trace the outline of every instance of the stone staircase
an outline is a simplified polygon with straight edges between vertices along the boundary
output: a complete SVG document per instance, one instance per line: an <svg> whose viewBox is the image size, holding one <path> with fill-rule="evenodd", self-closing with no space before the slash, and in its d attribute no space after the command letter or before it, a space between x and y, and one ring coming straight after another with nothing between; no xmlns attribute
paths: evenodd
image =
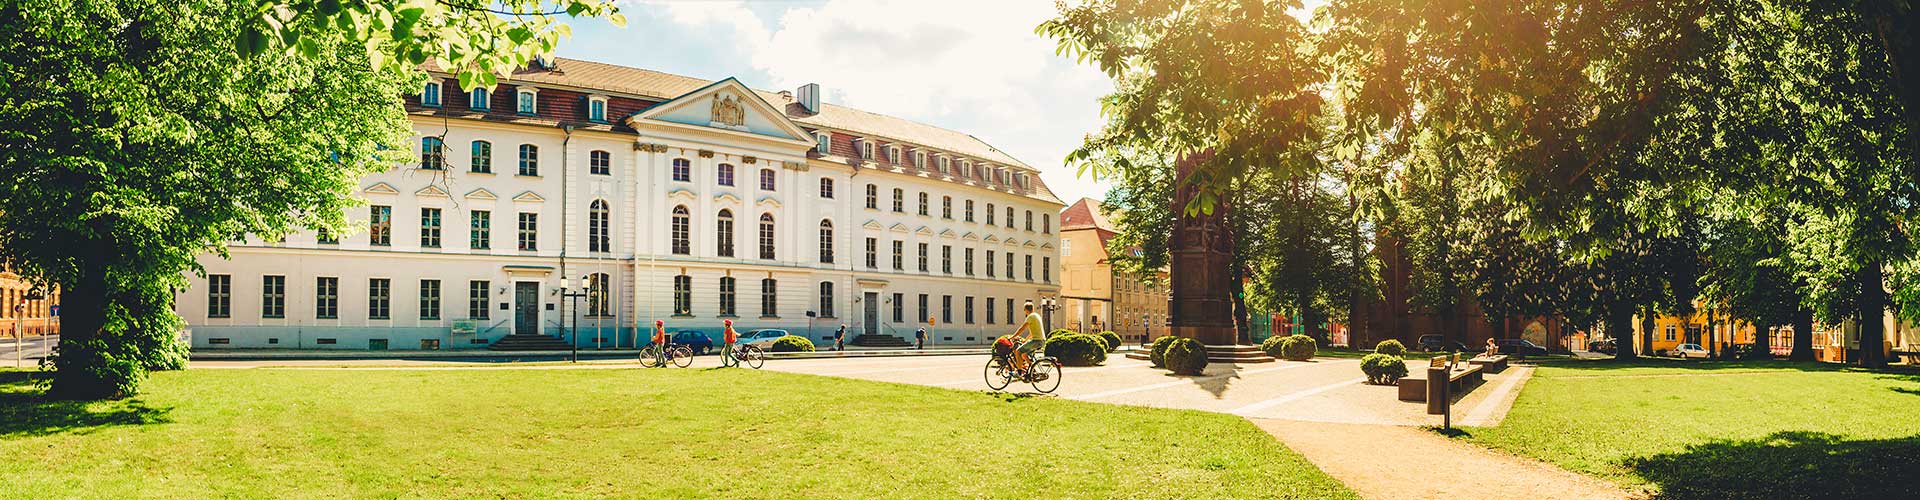
<svg viewBox="0 0 1920 500"><path fill-rule="evenodd" d="M1273 362L1277 360L1268 355L1257 346L1249 345L1230 345L1226 346L1207 346L1209 363L1231 363L1240 364ZM1150 352L1145 349L1131 349L1124 354L1128 359L1145 360L1150 360Z"/></svg>
<svg viewBox="0 0 1920 500"><path fill-rule="evenodd" d="M901 338L889 335L880 335L862 334L855 337L848 342L851 345L865 347L902 348L912 347L913 344Z"/></svg>
<svg viewBox="0 0 1920 500"><path fill-rule="evenodd" d="M550 351L569 350L574 347L558 337L546 335L532 334L512 334L504 337L488 346L487 350L498 351Z"/></svg>

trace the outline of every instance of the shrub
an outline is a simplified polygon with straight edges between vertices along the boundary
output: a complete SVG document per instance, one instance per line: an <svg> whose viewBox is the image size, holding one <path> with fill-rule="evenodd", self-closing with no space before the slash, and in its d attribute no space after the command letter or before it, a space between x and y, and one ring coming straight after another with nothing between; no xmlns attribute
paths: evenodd
<svg viewBox="0 0 1920 500"><path fill-rule="evenodd" d="M1163 356L1166 367L1177 374L1188 375L1201 375L1208 364L1206 346L1197 340L1189 338L1176 338L1176 340L1170 341Z"/></svg>
<svg viewBox="0 0 1920 500"><path fill-rule="evenodd" d="M1164 355L1165 355L1168 345L1180 337L1170 335L1157 338L1152 345L1150 352L1150 362L1153 367L1165 367Z"/></svg>
<svg viewBox="0 0 1920 500"><path fill-rule="evenodd" d="M1112 331L1103 331L1098 333L1098 336L1106 342L1107 346L1107 352L1111 353L1121 346L1122 340L1119 334Z"/></svg>
<svg viewBox="0 0 1920 500"><path fill-rule="evenodd" d="M1106 359L1106 345L1101 338L1093 335L1073 333L1049 338L1044 347L1045 355L1059 359L1064 364L1070 366L1091 366L1103 363Z"/></svg>
<svg viewBox="0 0 1920 500"><path fill-rule="evenodd" d="M1276 358L1282 358L1281 346L1288 337L1275 335L1269 337L1263 341L1260 346L1261 350L1270 356Z"/></svg>
<svg viewBox="0 0 1920 500"><path fill-rule="evenodd" d="M1287 337L1280 344L1281 358L1296 361L1303 361L1311 359L1317 353L1317 346L1315 340L1305 335L1296 334Z"/></svg>
<svg viewBox="0 0 1920 500"><path fill-rule="evenodd" d="M1397 357L1404 357L1406 354L1406 349L1404 345L1398 341L1393 339L1390 339L1379 342L1374 350L1375 353L1384 354Z"/></svg>
<svg viewBox="0 0 1920 500"><path fill-rule="evenodd" d="M1058 328L1048 332L1047 337L1050 339L1059 336L1081 334L1078 332L1063 328Z"/></svg>
<svg viewBox="0 0 1920 500"><path fill-rule="evenodd" d="M1361 368L1370 383L1381 385L1389 385L1408 375L1408 371L1401 357L1379 352L1364 356L1361 361Z"/></svg>
<svg viewBox="0 0 1920 500"><path fill-rule="evenodd" d="M768 350L774 352L813 352L815 348L812 342L808 339L804 337L793 335L788 335L775 339Z"/></svg>

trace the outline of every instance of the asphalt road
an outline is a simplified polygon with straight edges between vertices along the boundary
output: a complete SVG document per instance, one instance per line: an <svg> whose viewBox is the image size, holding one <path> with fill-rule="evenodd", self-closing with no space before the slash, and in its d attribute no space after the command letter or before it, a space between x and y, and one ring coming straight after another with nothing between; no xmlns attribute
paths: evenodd
<svg viewBox="0 0 1920 500"><path fill-rule="evenodd" d="M57 334L47 336L33 336L20 340L10 337L0 337L0 366L11 366L18 357L21 365L27 367L36 366L39 359L45 357L59 340Z"/></svg>

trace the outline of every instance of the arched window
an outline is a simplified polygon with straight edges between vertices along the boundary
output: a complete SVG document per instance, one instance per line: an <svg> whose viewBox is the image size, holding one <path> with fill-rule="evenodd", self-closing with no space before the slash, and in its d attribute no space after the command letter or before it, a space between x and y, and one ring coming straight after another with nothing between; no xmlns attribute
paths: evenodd
<svg viewBox="0 0 1920 500"><path fill-rule="evenodd" d="M525 176L538 176L538 147L531 144L523 144L519 146L519 156L518 175Z"/></svg>
<svg viewBox="0 0 1920 500"><path fill-rule="evenodd" d="M586 316L611 316L610 275L606 273L596 273L586 276L588 292L588 306Z"/></svg>
<svg viewBox="0 0 1920 500"><path fill-rule="evenodd" d="M611 159L609 151L595 150L590 152L590 174L595 175L611 175Z"/></svg>
<svg viewBox="0 0 1920 500"><path fill-rule="evenodd" d="M820 234L819 261L822 263L834 263L833 226L830 220L823 219L820 223L819 236Z"/></svg>
<svg viewBox="0 0 1920 500"><path fill-rule="evenodd" d="M877 209L877 186L873 184L867 184L865 193L866 199L865 208L870 209Z"/></svg>
<svg viewBox="0 0 1920 500"><path fill-rule="evenodd" d="M763 213L759 220L759 248L760 258L770 260L775 259L774 233L775 229L773 216L769 213Z"/></svg>
<svg viewBox="0 0 1920 500"><path fill-rule="evenodd" d="M775 172L771 169L763 169L760 170L759 178L760 179L760 190L771 191L775 190Z"/></svg>
<svg viewBox="0 0 1920 500"><path fill-rule="evenodd" d="M718 165L716 173L717 177L717 183L722 186L735 186L735 178L734 165L723 163Z"/></svg>
<svg viewBox="0 0 1920 500"><path fill-rule="evenodd" d="M590 252L610 252L610 216L607 202L603 200L595 200L591 203L589 212L588 243Z"/></svg>
<svg viewBox="0 0 1920 500"><path fill-rule="evenodd" d="M721 209L718 214L716 227L717 255L721 257L735 257L734 217L731 211L727 209Z"/></svg>
<svg viewBox="0 0 1920 500"><path fill-rule="evenodd" d="M472 151L471 160L470 172L477 173L491 173L491 143L487 141L477 140L472 142L471 151Z"/></svg>
<svg viewBox="0 0 1920 500"><path fill-rule="evenodd" d="M828 318L835 317L834 312L834 286L833 282L820 282L820 292L819 317L824 317Z"/></svg>
<svg viewBox="0 0 1920 500"><path fill-rule="evenodd" d="M951 220L953 213L952 198L949 196L942 196L942 218L944 219Z"/></svg>
<svg viewBox="0 0 1920 500"><path fill-rule="evenodd" d="M420 168L431 170L443 170L445 165L445 151L443 139L436 137L423 137L421 143L421 153Z"/></svg>
<svg viewBox="0 0 1920 500"><path fill-rule="evenodd" d="M820 196L824 199L834 199L834 182L832 178L822 178L820 181Z"/></svg>
<svg viewBox="0 0 1920 500"><path fill-rule="evenodd" d="M904 211L904 194L903 190L899 188L892 189L892 212L899 213Z"/></svg>
<svg viewBox="0 0 1920 500"><path fill-rule="evenodd" d="M673 254L684 255L690 254L690 218L688 209L682 204L673 208L671 219L671 249Z"/></svg>
<svg viewBox="0 0 1920 500"><path fill-rule="evenodd" d="M690 172L691 168L689 160L682 158L677 158L672 161L672 180L682 182L690 182L691 174Z"/></svg>

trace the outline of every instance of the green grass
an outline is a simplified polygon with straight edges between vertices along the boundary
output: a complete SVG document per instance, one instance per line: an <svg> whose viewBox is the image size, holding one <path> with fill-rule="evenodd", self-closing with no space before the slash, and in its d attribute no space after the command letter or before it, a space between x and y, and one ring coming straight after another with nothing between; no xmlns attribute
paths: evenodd
<svg viewBox="0 0 1920 500"><path fill-rule="evenodd" d="M1644 362L1622 365L1607 361L1560 361L1538 368L1504 421L1497 427L1467 429L1465 439L1608 479L1659 498L1690 499L1729 498L1911 498L1920 487L1920 376L1855 370L1829 365L1770 362Z"/></svg>
<svg viewBox="0 0 1920 500"><path fill-rule="evenodd" d="M747 370L386 370L204 369L156 374L135 399L98 403L37 402L23 372L0 373L0 498L261 498L636 497L669 498L1038 498L1183 497L1354 498L1353 493L1243 419L1223 414L1131 407Z"/></svg>

